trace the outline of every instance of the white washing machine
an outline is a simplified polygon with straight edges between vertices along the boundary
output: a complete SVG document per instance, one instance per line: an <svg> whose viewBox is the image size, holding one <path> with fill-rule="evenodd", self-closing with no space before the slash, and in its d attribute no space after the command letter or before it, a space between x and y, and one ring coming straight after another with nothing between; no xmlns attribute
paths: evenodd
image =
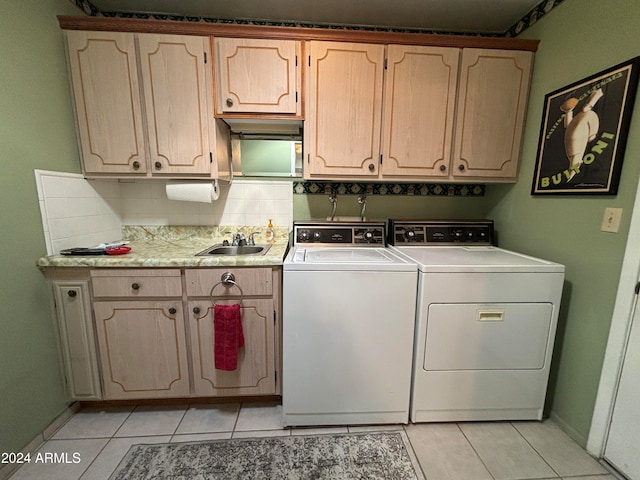
<svg viewBox="0 0 640 480"><path fill-rule="evenodd" d="M385 247L385 222L373 222L349 224L334 222L329 223L295 222L294 227L294 244L283 264L283 384L282 401L284 426L408 423L411 379L417 275L416 264Z"/></svg>
<svg viewBox="0 0 640 480"><path fill-rule="evenodd" d="M414 422L498 420L533 420L542 418L564 278L564 266L492 246L493 226L492 221L473 221L461 222L439 221L389 220L389 242L394 244L394 249L416 262L419 274L410 418Z"/></svg>

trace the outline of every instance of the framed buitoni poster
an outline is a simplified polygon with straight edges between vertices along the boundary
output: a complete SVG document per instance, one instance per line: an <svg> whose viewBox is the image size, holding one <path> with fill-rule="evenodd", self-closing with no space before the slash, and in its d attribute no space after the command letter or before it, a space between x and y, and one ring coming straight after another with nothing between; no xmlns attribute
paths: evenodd
<svg viewBox="0 0 640 480"><path fill-rule="evenodd" d="M532 188L532 195L553 194L599 194L612 195L617 193L630 121L635 99L640 65L640 56L550 93L545 96L545 101Z"/></svg>

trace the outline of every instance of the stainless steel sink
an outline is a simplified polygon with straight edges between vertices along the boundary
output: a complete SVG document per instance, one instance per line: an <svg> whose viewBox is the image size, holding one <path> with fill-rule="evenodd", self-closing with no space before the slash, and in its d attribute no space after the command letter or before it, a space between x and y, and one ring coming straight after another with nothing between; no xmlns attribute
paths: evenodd
<svg viewBox="0 0 640 480"><path fill-rule="evenodd" d="M218 244L219 245L214 245L196 254L198 256L221 255L229 255L233 256L244 255L250 255L257 256L264 255L271 248L272 244L236 246L229 246Z"/></svg>

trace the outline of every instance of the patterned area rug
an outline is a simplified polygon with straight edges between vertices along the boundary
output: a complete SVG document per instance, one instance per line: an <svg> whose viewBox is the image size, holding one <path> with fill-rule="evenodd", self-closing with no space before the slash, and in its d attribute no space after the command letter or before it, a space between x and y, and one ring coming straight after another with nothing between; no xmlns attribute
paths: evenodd
<svg viewBox="0 0 640 480"><path fill-rule="evenodd" d="M354 434L253 438L189 443L138 445L132 446L109 480L135 479L140 480L162 479L181 480L339 480L425 480L405 433L398 431Z"/></svg>

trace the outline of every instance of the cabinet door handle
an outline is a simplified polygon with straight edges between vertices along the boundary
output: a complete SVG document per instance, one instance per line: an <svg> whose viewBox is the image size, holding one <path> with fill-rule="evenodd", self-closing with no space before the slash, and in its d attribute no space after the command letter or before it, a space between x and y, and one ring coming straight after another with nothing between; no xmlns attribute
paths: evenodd
<svg viewBox="0 0 640 480"><path fill-rule="evenodd" d="M172 307L168 309L169 313L169 314L174 315L175 315L177 311L176 308Z"/></svg>
<svg viewBox="0 0 640 480"><path fill-rule="evenodd" d="M227 98L226 101L227 108L228 107L232 107L234 104L233 100L231 98Z"/></svg>
<svg viewBox="0 0 640 480"><path fill-rule="evenodd" d="M138 170L140 167L140 163L139 161L135 161L132 163L132 167L134 170Z"/></svg>
<svg viewBox="0 0 640 480"><path fill-rule="evenodd" d="M157 161L154 163L155 169L159 170L162 169L162 163L159 161Z"/></svg>
<svg viewBox="0 0 640 480"><path fill-rule="evenodd" d="M441 172L445 172L446 170L446 166L444 165L440 165L439 169Z"/></svg>
<svg viewBox="0 0 640 480"><path fill-rule="evenodd" d="M372 163L370 163L368 167L368 168L370 172L374 172L375 168L375 165Z"/></svg>
<svg viewBox="0 0 640 480"><path fill-rule="evenodd" d="M76 290L69 290L67 293L69 297L73 298L77 296L77 294Z"/></svg>
<svg viewBox="0 0 640 480"><path fill-rule="evenodd" d="M199 314L201 311L202 310L198 307L194 307L193 309L193 313L195 314Z"/></svg>
<svg viewBox="0 0 640 480"><path fill-rule="evenodd" d="M133 283L131 286L132 289L134 290L138 290L140 289L140 285L137 283Z"/></svg>
<svg viewBox="0 0 640 480"><path fill-rule="evenodd" d="M461 172L465 170L465 166L461 164L458 167L459 171L461 171Z"/></svg>

